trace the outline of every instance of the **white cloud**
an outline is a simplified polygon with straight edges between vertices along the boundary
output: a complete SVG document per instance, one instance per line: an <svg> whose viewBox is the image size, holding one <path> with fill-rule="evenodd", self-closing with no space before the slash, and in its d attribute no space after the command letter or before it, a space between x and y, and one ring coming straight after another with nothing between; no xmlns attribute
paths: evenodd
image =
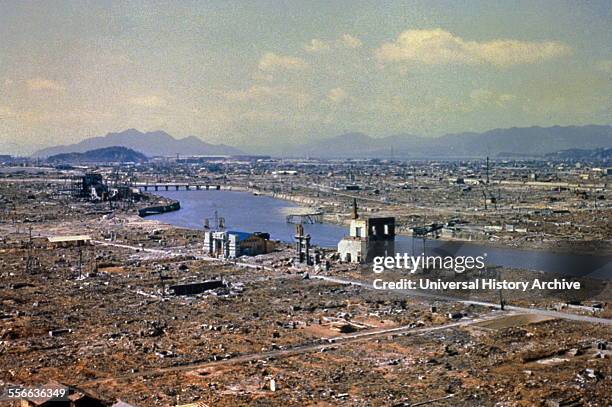
<svg viewBox="0 0 612 407"><path fill-rule="evenodd" d="M57 82L52 80L41 78L34 78L26 81L27 88L33 91L62 91L66 88Z"/></svg>
<svg viewBox="0 0 612 407"><path fill-rule="evenodd" d="M287 117L279 112L272 111L248 110L240 114L240 120L247 120L251 122L280 122Z"/></svg>
<svg viewBox="0 0 612 407"><path fill-rule="evenodd" d="M517 99L516 95L496 92L486 89L479 88L471 91L470 95L470 99L475 107L486 107L495 105L499 107L506 107Z"/></svg>
<svg viewBox="0 0 612 407"><path fill-rule="evenodd" d="M254 85L244 90L228 91L225 95L228 100L242 102L262 99L265 98L277 97L280 94L284 93L284 89L281 87L270 86L264 85Z"/></svg>
<svg viewBox="0 0 612 407"><path fill-rule="evenodd" d="M305 45L304 46L305 50L309 52L314 53L328 51L332 48L331 47L330 43L319 39L312 39L310 43Z"/></svg>
<svg viewBox="0 0 612 407"><path fill-rule="evenodd" d="M285 56L276 54L272 52L268 52L259 60L259 69L263 71L269 72L274 71L278 69L293 70L298 70L303 69L307 66L306 62L302 59L297 57Z"/></svg>
<svg viewBox="0 0 612 407"><path fill-rule="evenodd" d="M136 96L129 99L129 102L134 105L138 106L151 108L156 107L160 107L166 105L166 101L162 98L156 95L144 95L142 96Z"/></svg>
<svg viewBox="0 0 612 407"><path fill-rule="evenodd" d="M476 41L468 41L440 28L431 30L408 30L401 33L395 41L382 44L376 51L376 56L380 62L418 62L426 64L489 64L501 67L522 64L529 64L541 62L546 60L571 54L572 50L568 45L559 42L551 41L536 42L513 40L497 40L480 42Z"/></svg>
<svg viewBox="0 0 612 407"><path fill-rule="evenodd" d="M328 93L327 97L330 101L337 104L342 102L346 100L348 96L347 92L343 89L339 87L331 89Z"/></svg>
<svg viewBox="0 0 612 407"><path fill-rule="evenodd" d="M229 101L245 102L258 101L260 102L277 100L281 99L286 100L291 100L297 103L302 104L306 103L312 98L308 94L282 86L253 85L247 89L227 92L225 96Z"/></svg>
<svg viewBox="0 0 612 407"><path fill-rule="evenodd" d="M327 41L319 39L312 39L309 44L304 45L304 49L309 52L314 53L324 52L333 49L346 48L353 49L358 48L362 46L362 41L354 36L344 33L339 38L334 41Z"/></svg>
<svg viewBox="0 0 612 407"><path fill-rule="evenodd" d="M343 34L337 41L338 46L342 46L348 48L352 48L352 49L361 47L363 42L359 39L349 34Z"/></svg>
<svg viewBox="0 0 612 407"><path fill-rule="evenodd" d="M498 103L505 104L515 101L517 99L516 95L510 94L500 94L498 98Z"/></svg>

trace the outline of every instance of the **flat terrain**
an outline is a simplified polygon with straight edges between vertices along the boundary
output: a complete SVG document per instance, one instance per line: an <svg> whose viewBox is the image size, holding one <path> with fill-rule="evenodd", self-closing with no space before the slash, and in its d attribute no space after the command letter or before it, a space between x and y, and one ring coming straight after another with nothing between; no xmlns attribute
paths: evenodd
<svg viewBox="0 0 612 407"><path fill-rule="evenodd" d="M140 219L128 205L114 208L52 194L52 185L42 190L39 184L0 183L0 195L6 204L0 227L0 384L38 385L54 379L111 400L119 398L138 406L168 406L199 402L206 406L273 405L351 405L364 406L443 405L447 406L502 405L506 406L563 405L605 406L612 397L611 324L596 321L610 319L608 283L591 299L604 305L596 314L590 307L559 307L560 299L505 293L509 306L502 312L497 305L497 293L472 293L466 298L450 298L450 293L434 293L430 296L369 289L371 277L356 266L337 263L330 252L331 270L323 271L292 266L293 248L282 245L272 254L230 262L207 258L200 250L201 233ZM167 288L175 283L221 280L224 286L192 296L173 295ZM93 243L80 247L50 246L47 235L90 235ZM529 278L531 273L520 270L498 270L516 278Z"/></svg>

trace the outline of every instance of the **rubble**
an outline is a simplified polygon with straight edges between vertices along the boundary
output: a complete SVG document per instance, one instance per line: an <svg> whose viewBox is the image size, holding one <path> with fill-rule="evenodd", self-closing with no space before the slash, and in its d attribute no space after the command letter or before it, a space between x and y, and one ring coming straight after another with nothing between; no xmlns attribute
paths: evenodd
<svg viewBox="0 0 612 407"><path fill-rule="evenodd" d="M202 251L203 231L183 229L137 217L138 208L159 203L153 195L140 202L114 201L115 207L109 212L108 203L67 196L42 178L18 184L15 177L0 179L0 195L6 204L0 212L0 367L0 384L36 385L54 379L100 395L105 400L137 406L203 405L416 405L433 402L443 405L541 405L570 402L591 405L610 398L609 325L536 317L456 301L413 297L397 292L367 290L363 286L320 280L320 275L366 280L365 267L340 261L334 251L308 247L310 261L295 259L296 248L282 242L270 253L233 259L210 258ZM526 170L500 165L490 176L502 191L495 208L484 210L477 193L484 185L477 163L403 165L395 162L365 169L329 162L304 175L296 174L292 185L266 182L269 171L282 163L257 165L246 177L241 163L228 163L227 182L246 189L253 182L262 194L282 195L291 199L309 199L321 207L324 220L344 223L353 198L334 194L334 186L351 177L364 188L349 191L364 200L363 210L375 215L394 216L398 233L410 234L414 227L459 217L474 224L515 224L515 228L464 230L487 240L496 235L504 245L535 245L555 236L600 238L607 233L601 223L610 216L605 198L597 209L572 191L551 191L540 185L501 182L521 180ZM611 317L605 289L593 302L564 308L565 313ZM552 309L560 302L530 294L507 295L510 304ZM90 236L91 245L49 247L48 236ZM468 192L439 180L450 175L479 179ZM561 214L537 209L537 201L555 195L551 209L571 211ZM472 300L497 301L497 293L470 293ZM499 275L525 278L531 272L504 268ZM136 171L144 181L160 175L146 166ZM194 170L196 178L221 181L205 170ZM179 169L163 168L161 176L180 177ZM558 173L571 181L578 175L569 170ZM529 214L522 223L512 206ZM562 215L571 220L571 225L559 225ZM367 185L376 185L377 194Z"/></svg>

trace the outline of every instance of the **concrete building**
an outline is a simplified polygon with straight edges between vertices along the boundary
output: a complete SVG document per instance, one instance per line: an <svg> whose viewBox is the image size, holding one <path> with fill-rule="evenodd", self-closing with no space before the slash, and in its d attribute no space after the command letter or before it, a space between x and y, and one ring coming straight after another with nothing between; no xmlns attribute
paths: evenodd
<svg viewBox="0 0 612 407"><path fill-rule="evenodd" d="M70 235L66 236L51 236L47 238L50 247L54 248L63 247L76 247L90 245L92 238L88 235Z"/></svg>
<svg viewBox="0 0 612 407"><path fill-rule="evenodd" d="M204 251L210 255L215 257L226 258L234 258L246 255L252 256L269 253L274 250L275 246L274 242L270 240L269 234L259 232L251 233L232 231L206 231L204 238Z"/></svg>
<svg viewBox="0 0 612 407"><path fill-rule="evenodd" d="M94 200L100 200L108 192L108 188L104 183L102 175L97 173L88 173L81 177L80 182L80 195L84 197L89 197Z"/></svg>
<svg viewBox="0 0 612 407"><path fill-rule="evenodd" d="M375 256L395 256L395 217L371 217L363 219L358 219L356 202L353 203L353 218L350 223L349 236L345 236L338 244L338 251L342 261L357 263L370 263Z"/></svg>
<svg viewBox="0 0 612 407"><path fill-rule="evenodd" d="M310 251L310 245L311 235L305 234L304 229L302 224L296 224L296 233L295 237L296 243L296 263L305 263L310 266L313 263L311 258Z"/></svg>

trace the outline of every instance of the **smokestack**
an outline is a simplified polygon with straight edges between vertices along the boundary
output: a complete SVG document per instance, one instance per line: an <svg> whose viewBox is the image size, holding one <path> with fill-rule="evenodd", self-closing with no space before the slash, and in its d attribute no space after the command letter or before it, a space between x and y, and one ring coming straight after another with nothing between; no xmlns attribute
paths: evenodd
<svg viewBox="0 0 612 407"><path fill-rule="evenodd" d="M356 198L353 199L353 204L352 219L358 219L357 205Z"/></svg>

